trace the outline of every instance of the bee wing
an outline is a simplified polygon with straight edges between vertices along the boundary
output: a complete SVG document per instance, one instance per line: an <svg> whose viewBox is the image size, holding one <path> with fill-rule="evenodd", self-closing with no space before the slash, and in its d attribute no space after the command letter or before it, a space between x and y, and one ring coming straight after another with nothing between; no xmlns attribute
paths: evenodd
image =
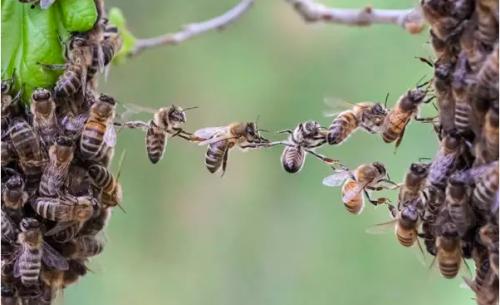
<svg viewBox="0 0 500 305"><path fill-rule="evenodd" d="M22 244L16 251L16 253L14 253L13 258L15 261L13 269L13 274L15 278L17 278L21 276L20 269L20 262L19 257L24 250Z"/></svg>
<svg viewBox="0 0 500 305"><path fill-rule="evenodd" d="M48 267L51 267L60 270L68 270L69 266L67 260L58 252L47 243L43 241L43 245L42 260Z"/></svg>
<svg viewBox="0 0 500 305"><path fill-rule="evenodd" d="M354 104L337 97L327 97L323 100L325 104L328 108L329 109L323 112L324 116L328 117L332 117L337 115L342 112L353 107Z"/></svg>
<svg viewBox="0 0 500 305"><path fill-rule="evenodd" d="M350 201L360 194L360 193L364 188L366 185L367 184L362 185L358 184L355 184L357 185L353 188L345 192L342 198L343 202L348 202ZM363 204L364 206L364 196L362 196Z"/></svg>
<svg viewBox="0 0 500 305"><path fill-rule="evenodd" d="M50 7L55 1L56 0L41 0L40 2L40 6L42 9L46 9Z"/></svg>
<svg viewBox="0 0 500 305"><path fill-rule="evenodd" d="M212 138L217 136L218 135L226 134L228 131L228 126L222 126L218 127L210 127L204 128L197 130L192 134L194 138L199 140L200 141L199 145L205 145L209 143L202 143L205 141Z"/></svg>
<svg viewBox="0 0 500 305"><path fill-rule="evenodd" d="M339 170L334 172L334 174L324 178L322 182L324 186L336 187L341 185L344 181L350 177L350 172L345 170Z"/></svg>
<svg viewBox="0 0 500 305"><path fill-rule="evenodd" d="M67 221L65 222L59 222L51 229L45 233L45 236L51 236L56 234L62 231L75 224L75 222L73 221Z"/></svg>
<svg viewBox="0 0 500 305"><path fill-rule="evenodd" d="M104 141L108 146L113 147L115 146L117 137L116 135L116 131L113 124L112 123L107 125L106 131L104 135Z"/></svg>
<svg viewBox="0 0 500 305"><path fill-rule="evenodd" d="M103 73L104 69L104 57L103 50L101 44L98 44L97 49L97 54L98 64L99 72L102 73Z"/></svg>
<svg viewBox="0 0 500 305"><path fill-rule="evenodd" d="M397 219L392 219L392 220L382 223L376 224L370 227L366 230L367 233L372 234L383 234L388 232L389 230L394 229L397 222Z"/></svg>
<svg viewBox="0 0 500 305"><path fill-rule="evenodd" d="M123 107L126 109L124 113L128 113L132 114L143 113L143 112L150 113L154 114L157 110L148 107L136 105L137 104L123 104Z"/></svg>

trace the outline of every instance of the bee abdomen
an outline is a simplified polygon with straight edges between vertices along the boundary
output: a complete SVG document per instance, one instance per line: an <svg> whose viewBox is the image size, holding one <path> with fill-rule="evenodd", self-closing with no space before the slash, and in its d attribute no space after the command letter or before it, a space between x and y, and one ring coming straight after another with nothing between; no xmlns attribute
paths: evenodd
<svg viewBox="0 0 500 305"><path fill-rule="evenodd" d="M411 247L414 243L416 239L416 235L415 235L411 233L405 236L402 234L398 232L396 235L398 240L400 243L402 245L406 247Z"/></svg>
<svg viewBox="0 0 500 305"><path fill-rule="evenodd" d="M485 209L489 209L493 203L496 193L498 189L498 174L493 176L493 181L486 178L478 183L475 188L473 192L473 199L478 207Z"/></svg>
<svg viewBox="0 0 500 305"><path fill-rule="evenodd" d="M460 262L453 261L445 261L443 262L439 262L439 268L442 275L446 278L450 279L455 277L458 273L460 266Z"/></svg>
<svg viewBox="0 0 500 305"><path fill-rule="evenodd" d="M34 286L38 285L41 265L41 253L37 248L32 250L26 250L31 253L22 256L20 259L19 265L21 277L21 282L26 286Z"/></svg>
<svg viewBox="0 0 500 305"><path fill-rule="evenodd" d="M97 155L100 149L103 144L103 140L106 129L106 125L100 122L95 121L91 121L86 124L82 133L80 144L80 150L83 156L89 158Z"/></svg>
<svg viewBox="0 0 500 305"><path fill-rule="evenodd" d="M73 96L76 92L77 93L81 86L81 70L76 66L71 66L65 70L63 74L60 76L55 85L54 90L56 97L61 98Z"/></svg>
<svg viewBox="0 0 500 305"><path fill-rule="evenodd" d="M31 202L31 204L36 213L46 219L54 221L58 220L57 217L57 211L59 204L55 202L49 200L45 200L41 198Z"/></svg>
<svg viewBox="0 0 500 305"><path fill-rule="evenodd" d="M364 208L363 195L361 192L348 201L343 203L345 204L344 205L349 212L353 214L360 214ZM357 182L351 179L350 179L346 181L342 187L342 194L344 194L354 188L357 187Z"/></svg>
<svg viewBox="0 0 500 305"><path fill-rule="evenodd" d="M470 127L469 121L469 117L472 110L471 109L470 105L467 103L456 103L455 106L455 125L459 133L464 133L468 131Z"/></svg>
<svg viewBox="0 0 500 305"><path fill-rule="evenodd" d="M156 126L152 126L147 130L146 141L146 147L149 159L154 164L158 162L158 161L162 159L165 151L167 139L165 133L161 131L157 130ZM155 124L152 121L151 124Z"/></svg>
<svg viewBox="0 0 500 305"><path fill-rule="evenodd" d="M339 115L332 123L329 128L327 139L329 144L333 145L341 143L348 138L353 131L358 127L358 121L355 115L352 111L350 111Z"/></svg>
<svg viewBox="0 0 500 305"><path fill-rule="evenodd" d="M299 146L287 146L283 151L281 159L284 170L290 173L295 173L301 170L304 164L305 158L305 151Z"/></svg>
<svg viewBox="0 0 500 305"><path fill-rule="evenodd" d="M228 148L228 143L225 141L218 141L220 142L213 143L209 145L205 156L205 164L210 173L215 173L220 167L223 161L224 155L226 152Z"/></svg>

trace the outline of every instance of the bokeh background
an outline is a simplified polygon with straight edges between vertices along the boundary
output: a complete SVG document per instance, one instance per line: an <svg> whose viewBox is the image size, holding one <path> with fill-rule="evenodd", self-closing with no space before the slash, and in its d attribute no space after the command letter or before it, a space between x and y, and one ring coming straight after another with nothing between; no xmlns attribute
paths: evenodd
<svg viewBox="0 0 500 305"><path fill-rule="evenodd" d="M280 165L281 147L265 151L231 152L226 176L210 175L203 163L205 149L176 139L169 142L165 158L157 165L149 164L144 147L144 134L134 130L122 130L116 155L126 148L127 154L121 178L124 189L126 214L116 209L107 230L108 243L104 253L91 264L92 273L65 291L64 304L115 304L244 305L347 304L352 305L377 304L473 304L471 291L460 287L462 280L444 280L435 267L430 269L432 258L427 256L424 264L417 248L404 248L398 244L391 230L381 235L370 235L365 232L371 225L389 220L389 214L384 207L367 206L361 216L349 215L341 204L339 190L321 185L322 178L330 174L330 169L309 157L303 170L297 175L285 174ZM221 33L206 34L177 46L150 50L122 65L113 68L107 83L101 82L101 90L113 95L122 103L140 104L155 108L173 103L201 108L188 113L188 130L209 126L217 126L239 120L253 120L260 114L260 127L272 130L292 128L299 122L314 119L327 126L331 120L322 115L328 108L323 101L325 97L334 97L354 102L369 100L382 101L390 93L390 104L423 77L431 78L431 70L413 57L432 55L425 32L414 37L395 26L375 26L368 28L351 28L338 25L306 25L285 1L257 0L254 6L244 17ZM358 132L340 147L324 147L321 151L353 168L363 162L381 161L386 165L393 180L400 181L411 162L434 155L438 143L430 125L414 123L407 129L405 139L395 155L393 145L385 145L380 137ZM126 16L130 29L140 38L178 30L185 23L204 20L220 14L236 4L237 0L158 1L106 0L108 7L119 6ZM378 8L405 8L414 4L410 1L374 0L369 3ZM323 3L343 7L361 7L368 3L364 0L330 0ZM426 105L424 115L434 115L436 110ZM396 193L386 193L394 200Z"/></svg>

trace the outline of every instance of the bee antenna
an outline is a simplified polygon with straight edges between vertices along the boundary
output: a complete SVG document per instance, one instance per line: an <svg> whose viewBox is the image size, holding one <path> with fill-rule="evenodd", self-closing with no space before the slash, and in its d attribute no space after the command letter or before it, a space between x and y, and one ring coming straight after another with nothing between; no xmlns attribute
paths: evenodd
<svg viewBox="0 0 500 305"><path fill-rule="evenodd" d="M418 159L420 163L421 162L424 160L431 161L432 159L433 158L425 157L421 157Z"/></svg>
<svg viewBox="0 0 500 305"><path fill-rule="evenodd" d="M263 129L257 129L258 132L271 132L269 130Z"/></svg>
<svg viewBox="0 0 500 305"><path fill-rule="evenodd" d="M384 103L384 108L387 109L387 104L390 93L391 92L387 92Z"/></svg>
<svg viewBox="0 0 500 305"><path fill-rule="evenodd" d="M126 153L128 151L124 150L123 151L120 157L117 169L116 181L118 181L121 174L121 171L124 159L125 159Z"/></svg>
<svg viewBox="0 0 500 305"><path fill-rule="evenodd" d="M192 106L194 107L190 107L183 109L183 112L187 112L185 111L196 109L201 107L197 106Z"/></svg>

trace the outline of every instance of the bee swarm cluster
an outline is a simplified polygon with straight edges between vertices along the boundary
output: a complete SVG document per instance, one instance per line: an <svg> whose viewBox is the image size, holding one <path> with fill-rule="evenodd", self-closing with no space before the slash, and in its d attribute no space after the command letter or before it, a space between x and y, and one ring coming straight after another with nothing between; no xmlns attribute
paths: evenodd
<svg viewBox="0 0 500 305"><path fill-rule="evenodd" d="M110 25L105 18L99 18L92 30L85 33L73 33L66 45L66 65L42 65L46 69L65 69L52 90L40 88L33 91L30 108L24 107L20 101L21 92L12 92L12 80L2 80L2 125L1 162L2 176L1 235L2 249L1 288L2 304L51 304L57 293L86 274L88 270L86 266L90 258L101 253L104 246L103 230L111 214L111 209L119 204L122 196L121 187L108 168L113 156L113 146L116 139L113 126L116 105L112 97L96 93L96 77L111 61L121 46L121 39L116 28Z"/></svg>

